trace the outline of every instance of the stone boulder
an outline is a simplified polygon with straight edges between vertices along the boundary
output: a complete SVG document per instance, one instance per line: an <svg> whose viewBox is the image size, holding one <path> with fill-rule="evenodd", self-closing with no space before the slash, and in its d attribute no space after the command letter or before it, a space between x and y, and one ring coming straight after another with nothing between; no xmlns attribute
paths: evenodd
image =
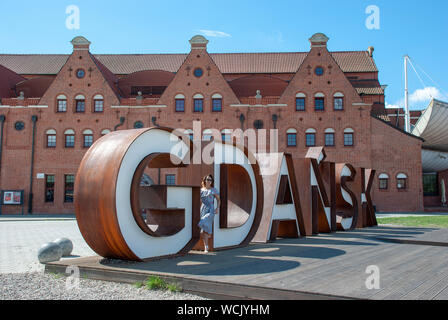
<svg viewBox="0 0 448 320"><path fill-rule="evenodd" d="M44 245L39 249L38 254L38 258L40 263L54 262L60 260L62 256L62 250L61 248L58 244L51 242Z"/></svg>
<svg viewBox="0 0 448 320"><path fill-rule="evenodd" d="M62 251L62 255L63 257L70 256L72 252L73 248L73 244L72 241L66 238L60 238L52 242L55 243L61 247Z"/></svg>

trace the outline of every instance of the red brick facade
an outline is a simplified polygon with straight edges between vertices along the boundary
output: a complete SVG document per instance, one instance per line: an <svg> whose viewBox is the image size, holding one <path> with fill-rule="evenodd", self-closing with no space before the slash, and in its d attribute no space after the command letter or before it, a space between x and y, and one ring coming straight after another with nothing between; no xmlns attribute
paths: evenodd
<svg viewBox="0 0 448 320"><path fill-rule="evenodd" d="M379 190L377 178L373 187L373 201L379 211L423 211L421 156L421 140L404 133L372 115L384 112L384 93L379 84L377 70L359 71L345 66L345 71L335 59L346 53L333 54L327 50L326 42L312 40L311 50L306 54L296 73L285 72L247 73L222 73L215 60L206 50L207 41L201 37L194 37L191 51L173 77L165 70L143 73L134 78L125 74L114 74L88 50L89 46L85 39L79 38L74 42L74 50L46 90L42 97L25 96L23 100L16 97L2 96L0 112L5 118L3 133L0 179L0 190L25 190L25 212L27 212L31 178L33 196L32 213L66 214L75 212L73 203L64 202L64 175L75 175L79 164L87 148L83 147L83 131L93 130L93 141L99 139L103 130L133 129L137 121L148 127L156 125L177 128L192 129L192 122L200 119L203 129L253 129L255 120L262 120L263 129L279 129L279 151L291 153L296 160L306 155L306 130L314 129L316 146L325 146L325 130L334 132L335 145L325 148L328 161L350 163L357 167L377 169L377 176L384 172L390 177L388 190ZM199 184L200 177L208 171L207 166L192 176L192 169L181 174L173 170L161 170L160 182L165 183L166 174L175 174L178 184ZM45 179L37 179L38 172L55 177L53 202L45 202ZM152 87L152 91L166 84L161 95L143 93L141 99L128 91L134 86ZM222 95L222 112L212 112L212 97L216 94ZM70 129L75 132L75 144L73 148L65 147L65 132ZM297 146L287 147L287 129L296 129ZM32 116L36 116L34 167L31 174L31 160L33 129ZM407 176L406 190L396 190L396 176L401 173ZM94 98L97 94L103 96L104 112L94 112ZM175 97L180 94L185 97L184 112L175 112ZM194 112L194 97L197 93L203 96L203 112ZM56 147L47 147L47 130L56 130ZM298 93L305 95L305 111L296 111L296 97ZM76 112L75 97L85 96L85 112ZM57 98L60 94L66 97L66 112L58 112ZM334 94L343 95L343 110L334 110ZM315 111L315 96L324 98L324 111ZM344 131L353 133L353 146L344 146ZM20 207L2 206L2 213L19 213ZM373 58L369 54L356 52L374 66ZM159 183L159 172L151 171L150 175L154 182ZM15 128L16 121L22 121L25 125L21 131ZM305 179L297 168L297 182ZM256 98L254 88L260 90L261 98ZM85 72L81 79L76 76L81 69ZM203 74L196 77L195 72L199 67ZM316 68L322 68L323 74L318 76ZM28 74L29 79L37 76Z"/></svg>

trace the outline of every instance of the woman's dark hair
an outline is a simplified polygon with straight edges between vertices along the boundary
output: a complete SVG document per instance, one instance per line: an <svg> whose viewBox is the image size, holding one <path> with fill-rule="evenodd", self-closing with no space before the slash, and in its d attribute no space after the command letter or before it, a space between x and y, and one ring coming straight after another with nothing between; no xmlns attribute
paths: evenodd
<svg viewBox="0 0 448 320"><path fill-rule="evenodd" d="M214 179L212 175L210 174L205 176L204 176L201 182L201 187L204 188L206 187L206 182L207 178L211 178L212 179L211 186L212 187L214 187Z"/></svg>

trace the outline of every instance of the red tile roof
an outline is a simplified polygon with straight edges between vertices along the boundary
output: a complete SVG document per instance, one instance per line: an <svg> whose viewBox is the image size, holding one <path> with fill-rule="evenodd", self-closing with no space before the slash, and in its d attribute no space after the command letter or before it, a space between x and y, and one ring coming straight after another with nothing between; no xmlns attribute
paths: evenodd
<svg viewBox="0 0 448 320"><path fill-rule="evenodd" d="M307 52L294 52L290 53L227 53L209 54L223 74L258 73L295 73L307 55ZM98 54L94 56L114 74L127 74L144 70L162 70L176 72L184 61L188 54ZM19 74L57 74L67 60L69 55L49 54L36 55L0 54L0 64ZM344 72L378 72L373 60L366 51L352 51L350 52L332 52L333 57Z"/></svg>

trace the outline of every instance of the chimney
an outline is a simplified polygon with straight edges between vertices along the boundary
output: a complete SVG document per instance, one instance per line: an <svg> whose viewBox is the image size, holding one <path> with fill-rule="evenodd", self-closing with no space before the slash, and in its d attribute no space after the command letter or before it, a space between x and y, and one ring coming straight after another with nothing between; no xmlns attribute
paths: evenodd
<svg viewBox="0 0 448 320"><path fill-rule="evenodd" d="M316 47L327 47L327 43L329 39L325 34L321 33L317 33L313 35L309 40L311 44L311 48Z"/></svg>
<svg viewBox="0 0 448 320"><path fill-rule="evenodd" d="M367 51L368 51L370 57L373 57L374 48L375 47L372 46L368 47Z"/></svg>
<svg viewBox="0 0 448 320"><path fill-rule="evenodd" d="M89 49L91 42L86 39L85 37L79 36L77 37L75 37L71 42L71 43L73 46L73 50L85 50L89 51Z"/></svg>
<svg viewBox="0 0 448 320"><path fill-rule="evenodd" d="M207 49L207 45L209 41L203 36L201 35L197 35L195 36L189 40L189 41L191 45L191 50L196 49L202 50L206 50Z"/></svg>

